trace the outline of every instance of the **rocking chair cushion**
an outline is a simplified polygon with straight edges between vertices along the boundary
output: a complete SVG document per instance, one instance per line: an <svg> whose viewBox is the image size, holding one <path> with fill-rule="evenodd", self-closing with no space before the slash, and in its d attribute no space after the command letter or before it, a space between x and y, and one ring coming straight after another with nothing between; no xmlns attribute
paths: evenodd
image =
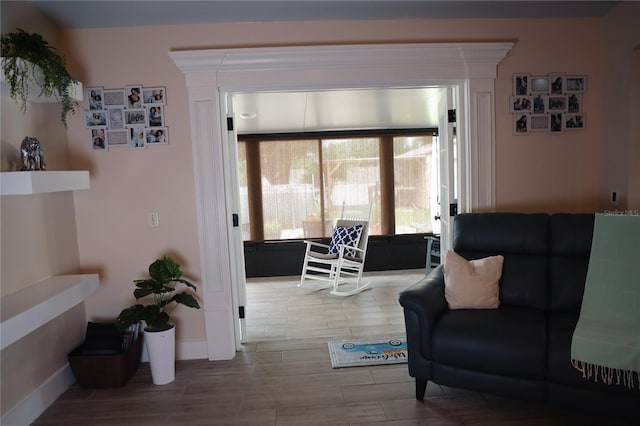
<svg viewBox="0 0 640 426"><path fill-rule="evenodd" d="M339 253L341 244L350 247L357 247L360 237L362 233L363 225L357 225L355 226L350 226L346 227L342 226L336 226L333 233L331 243L330 242L329 254ZM355 250L346 248L344 252L344 256L356 257L357 254Z"/></svg>
<svg viewBox="0 0 640 426"><path fill-rule="evenodd" d="M307 255L311 258L326 260L331 260L339 258L337 253L322 253L314 251L310 251Z"/></svg>

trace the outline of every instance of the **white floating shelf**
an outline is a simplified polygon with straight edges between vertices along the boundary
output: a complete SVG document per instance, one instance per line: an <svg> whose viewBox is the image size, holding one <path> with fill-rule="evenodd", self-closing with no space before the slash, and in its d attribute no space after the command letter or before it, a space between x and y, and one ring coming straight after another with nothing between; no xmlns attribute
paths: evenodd
<svg viewBox="0 0 640 426"><path fill-rule="evenodd" d="M15 172L4 172L0 173L1 187L1 195L13 195L36 194L65 191L89 189L89 171L17 171Z"/></svg>
<svg viewBox="0 0 640 426"><path fill-rule="evenodd" d="M0 331L1 349L3 349L65 312L87 299L91 295L97 291L99 284L99 276L95 274L83 274L79 275L66 275L54 276L38 282L1 298L1 316Z"/></svg>

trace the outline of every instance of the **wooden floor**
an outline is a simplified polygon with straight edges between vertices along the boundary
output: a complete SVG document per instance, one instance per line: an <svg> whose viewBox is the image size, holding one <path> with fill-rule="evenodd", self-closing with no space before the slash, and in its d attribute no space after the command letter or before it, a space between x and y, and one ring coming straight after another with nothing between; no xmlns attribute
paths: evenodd
<svg viewBox="0 0 640 426"><path fill-rule="evenodd" d="M36 420L35 425L378 425L431 425L435 426L456 425L625 425L629 423L554 408L547 406L504 399L429 383L425 402L415 401L414 381L408 376L406 364L332 369L327 348L327 340L404 335L402 311L397 301L398 293L424 276L420 270L403 272L367 274L373 288L358 295L345 298L330 295L326 289L314 292L297 288L296 278L250 279L247 286L247 342L233 360L214 362L202 360L177 362L175 381L167 386L152 385L148 363L144 363L126 386L114 389L92 390L73 386Z"/></svg>

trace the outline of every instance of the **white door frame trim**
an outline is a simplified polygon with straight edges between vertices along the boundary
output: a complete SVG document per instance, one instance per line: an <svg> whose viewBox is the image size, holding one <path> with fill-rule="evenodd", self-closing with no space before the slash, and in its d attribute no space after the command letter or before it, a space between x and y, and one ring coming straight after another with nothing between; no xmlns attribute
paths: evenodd
<svg viewBox="0 0 640 426"><path fill-rule="evenodd" d="M350 88L419 87L439 85L462 85L464 98L462 116L469 148L470 174L468 180L470 200L460 200L465 211L494 210L495 172L495 134L494 85L498 64L512 48L513 42L501 43L446 43L313 46L195 50L169 52L170 57L185 76L188 93L195 180L205 321L208 356L210 360L232 359L237 349L236 318L232 287L237 279L234 264L231 207L229 189L225 187L229 165L225 158L227 133L223 107L225 94L242 91Z"/></svg>

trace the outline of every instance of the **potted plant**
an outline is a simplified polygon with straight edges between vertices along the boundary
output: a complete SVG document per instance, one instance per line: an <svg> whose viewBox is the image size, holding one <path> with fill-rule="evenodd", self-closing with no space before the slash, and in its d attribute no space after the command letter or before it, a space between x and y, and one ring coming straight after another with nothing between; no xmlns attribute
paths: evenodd
<svg viewBox="0 0 640 426"><path fill-rule="evenodd" d="M69 95L73 85L78 83L66 70L64 58L58 54L55 48L49 45L39 33L26 33L23 29L18 29L14 32L1 35L1 46L2 66L6 82L8 83L11 97L20 103L22 111L26 112L26 102L29 96L29 85L37 85L40 89L39 97L56 97L62 105L61 120L66 127L66 116L77 109L78 103Z"/></svg>
<svg viewBox="0 0 640 426"><path fill-rule="evenodd" d="M166 256L154 261L149 267L149 278L134 280L135 287L134 295L137 300L147 297L152 297L152 303L147 305L137 304L121 311L116 320L116 325L122 332L132 325L145 321L144 336L150 361L153 384L166 384L172 382L175 377L175 327L170 318L170 313L180 304L193 308L199 309L200 305L194 296L187 291L177 292L176 285L181 284L196 292L196 286L182 277L182 270L180 265L170 257Z"/></svg>

